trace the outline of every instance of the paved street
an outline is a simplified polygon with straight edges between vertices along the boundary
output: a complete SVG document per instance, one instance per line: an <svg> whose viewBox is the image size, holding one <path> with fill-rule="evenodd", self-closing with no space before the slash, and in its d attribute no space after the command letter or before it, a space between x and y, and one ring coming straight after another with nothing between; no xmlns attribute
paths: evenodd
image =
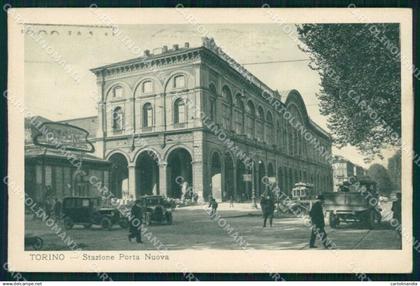
<svg viewBox="0 0 420 286"><path fill-rule="evenodd" d="M219 223L224 226L225 222L229 224L237 234L243 238L251 249L307 249L310 230L304 223L302 219L289 216L285 216L275 219L272 227L263 228L260 210L254 210L248 205L236 204L234 208L229 208L228 204L219 204L219 214L227 221ZM193 206L174 210L174 220L173 225L157 225L149 226L148 230L162 243L170 250L195 249L241 249L241 247L227 231L218 225L217 221L212 221L202 206ZM399 236L385 221L382 225L372 230L365 229L353 224L342 225L337 229L326 228L327 233L338 249L397 249L401 248ZM85 250L131 250L154 249L153 243L144 238L144 244L130 243L127 238L128 231L117 226L111 231L95 227L86 230L81 226L76 226L71 230L65 233ZM39 220L33 220L30 216L26 216L26 223L27 233L36 234L44 239L44 250L67 250L64 242L43 223Z"/></svg>

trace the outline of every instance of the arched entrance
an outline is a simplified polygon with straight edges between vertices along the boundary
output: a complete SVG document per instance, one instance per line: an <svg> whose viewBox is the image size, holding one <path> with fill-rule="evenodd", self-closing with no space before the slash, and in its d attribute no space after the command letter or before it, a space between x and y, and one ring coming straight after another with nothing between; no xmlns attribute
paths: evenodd
<svg viewBox="0 0 420 286"><path fill-rule="evenodd" d="M136 160L136 197L147 195L155 195L159 194L159 175L158 158L156 154L152 151L144 151L139 154Z"/></svg>
<svg viewBox="0 0 420 286"><path fill-rule="evenodd" d="M246 182L245 183L243 174L247 174L249 173L246 169L245 165L241 160L237 160L237 190L236 199L240 201L240 202L248 200L251 200L250 191L247 190L250 189L250 182Z"/></svg>
<svg viewBox="0 0 420 286"><path fill-rule="evenodd" d="M233 160L230 154L226 152L225 157L225 159L224 164L225 162L224 183L224 189L222 197L222 201L227 201L231 199L231 198L235 199L234 186L234 167Z"/></svg>
<svg viewBox="0 0 420 286"><path fill-rule="evenodd" d="M190 153L186 149L182 148L179 148L172 150L168 157L167 178L169 181L167 184L167 196L171 198L182 198L183 194L185 194L188 189L193 186L192 175L192 159Z"/></svg>
<svg viewBox="0 0 420 286"><path fill-rule="evenodd" d="M111 163L110 182L111 189L110 190L116 198L128 197L128 162L125 156L119 153L112 154L108 159Z"/></svg>
<svg viewBox="0 0 420 286"><path fill-rule="evenodd" d="M221 201L222 197L222 192L221 171L221 162L220 155L216 152L212 154L211 165L211 196L217 200Z"/></svg>

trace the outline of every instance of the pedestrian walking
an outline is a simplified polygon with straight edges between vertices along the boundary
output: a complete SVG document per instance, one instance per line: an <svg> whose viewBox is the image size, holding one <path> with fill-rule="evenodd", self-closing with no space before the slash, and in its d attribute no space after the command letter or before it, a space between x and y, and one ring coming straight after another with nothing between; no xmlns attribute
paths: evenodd
<svg viewBox="0 0 420 286"><path fill-rule="evenodd" d="M327 237L327 235L324 228L325 228L324 216L323 211L323 206L324 198L321 194L317 196L317 201L313 204L311 209L309 213L311 220L312 225L309 246L311 248L316 248L315 243L316 238L319 238L323 244L325 248L328 248Z"/></svg>
<svg viewBox="0 0 420 286"><path fill-rule="evenodd" d="M55 198L54 209L54 213L55 219L61 219L62 215L62 202L60 200L56 199Z"/></svg>
<svg viewBox="0 0 420 286"><path fill-rule="evenodd" d="M396 193L396 197L397 199L392 203L392 207L391 209L393 213L393 219L397 221L398 222L396 225L398 232L401 236L401 193L397 192L399 193Z"/></svg>
<svg viewBox="0 0 420 286"><path fill-rule="evenodd" d="M211 211L210 216L212 216L216 213L218 205L217 201L213 198L211 198L209 205L210 208L211 206Z"/></svg>
<svg viewBox="0 0 420 286"><path fill-rule="evenodd" d="M269 193L265 193L262 197L260 203L263 214L264 221L263 223L263 227L267 227L266 226L267 219L269 219L270 227L272 227L273 217L275 206L274 200L273 196Z"/></svg>
<svg viewBox="0 0 420 286"><path fill-rule="evenodd" d="M141 228L143 217L143 207L140 200L136 200L131 210L131 217L132 217L130 222L129 233L128 238L131 243L131 238L136 238L136 242L139 243L143 243L141 237Z"/></svg>
<svg viewBox="0 0 420 286"><path fill-rule="evenodd" d="M234 207L234 196L232 195L230 195L230 203L229 207L231 208Z"/></svg>

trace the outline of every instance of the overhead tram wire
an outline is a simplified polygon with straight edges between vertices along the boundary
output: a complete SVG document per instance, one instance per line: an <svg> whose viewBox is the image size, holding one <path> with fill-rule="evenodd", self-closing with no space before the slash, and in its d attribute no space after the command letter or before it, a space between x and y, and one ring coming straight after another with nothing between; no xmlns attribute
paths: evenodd
<svg viewBox="0 0 420 286"><path fill-rule="evenodd" d="M298 59L294 60L279 60L273 61L259 62L243 63L240 65L257 65L264 64L281 63L298 62L310 61L310 59Z"/></svg>

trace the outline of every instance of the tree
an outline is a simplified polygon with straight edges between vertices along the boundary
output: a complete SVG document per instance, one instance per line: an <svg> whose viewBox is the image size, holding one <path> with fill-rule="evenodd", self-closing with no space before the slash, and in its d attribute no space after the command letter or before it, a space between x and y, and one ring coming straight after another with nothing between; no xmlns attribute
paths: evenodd
<svg viewBox="0 0 420 286"><path fill-rule="evenodd" d="M398 150L392 157L388 159L388 166L387 166L390 177L393 184L393 188L397 190L401 190L401 150Z"/></svg>
<svg viewBox="0 0 420 286"><path fill-rule="evenodd" d="M383 166L379 164L372 164L368 169L367 173L369 177L371 177L377 184L377 186L379 193L384 194L389 194L392 190L392 185L390 177L388 172L386 168Z"/></svg>
<svg viewBox="0 0 420 286"><path fill-rule="evenodd" d="M369 159L373 159L377 155L382 158L381 151L388 146L400 146L401 128L401 120L400 99L401 95L400 84L399 28L398 24L304 24L297 26L299 38L302 43L300 47L303 51L307 52L311 60L309 67L319 72L321 80L321 89L317 96L320 102L320 110L322 115L327 116L327 123L336 146L340 148L348 144L355 146Z"/></svg>

